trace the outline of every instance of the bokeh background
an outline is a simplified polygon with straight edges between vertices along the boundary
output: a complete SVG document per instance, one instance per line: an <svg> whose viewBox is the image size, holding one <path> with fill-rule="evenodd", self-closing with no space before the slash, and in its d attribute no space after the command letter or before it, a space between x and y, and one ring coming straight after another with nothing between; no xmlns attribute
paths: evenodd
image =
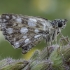
<svg viewBox="0 0 70 70"><path fill-rule="evenodd" d="M62 31L63 35L66 36L70 36L70 23L69 25L70 21L70 0L0 0L0 14L7 13L11 13L20 14L32 16L38 16L49 19L49 20L53 20L59 18L64 18L68 19L68 22L66 28L63 30ZM5 59L3 58L11 57L15 59L23 58L27 59L31 58L30 57L36 49L44 49L42 48L46 45L44 44L46 43L42 42L35 47L26 54L22 54L21 51L21 49L15 49L4 39L4 35L3 37L1 30L0 33L0 59Z"/></svg>

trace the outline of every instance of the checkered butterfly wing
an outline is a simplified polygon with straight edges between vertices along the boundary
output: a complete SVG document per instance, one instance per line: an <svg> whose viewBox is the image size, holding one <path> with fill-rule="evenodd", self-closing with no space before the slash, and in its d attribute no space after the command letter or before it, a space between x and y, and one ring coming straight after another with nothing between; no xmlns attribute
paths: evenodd
<svg viewBox="0 0 70 70"><path fill-rule="evenodd" d="M40 24L42 22L39 20L44 20L41 18L33 17L29 16L25 16L12 14L2 14L0 18L1 30L2 30L6 40L8 40L11 44L12 46L13 44L14 48L22 48L22 52L25 53L29 51L29 50L43 39L42 32L41 34L42 30L42 26L44 25Z"/></svg>

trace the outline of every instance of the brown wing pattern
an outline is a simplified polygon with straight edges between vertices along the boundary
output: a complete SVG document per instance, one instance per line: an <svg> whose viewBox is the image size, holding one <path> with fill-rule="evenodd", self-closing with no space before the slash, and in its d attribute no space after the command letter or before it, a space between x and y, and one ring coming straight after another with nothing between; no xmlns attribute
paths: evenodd
<svg viewBox="0 0 70 70"><path fill-rule="evenodd" d="M27 51L29 50L34 46L40 41L41 41L42 38L43 40L42 32L41 34L42 28L42 24L40 24L40 20L37 20L42 18L40 18L32 17L19 15L11 14L2 14L1 17L1 27L2 25L1 30L2 30L5 37L14 47L15 48L19 48L19 47L23 49L23 53L29 52Z"/></svg>

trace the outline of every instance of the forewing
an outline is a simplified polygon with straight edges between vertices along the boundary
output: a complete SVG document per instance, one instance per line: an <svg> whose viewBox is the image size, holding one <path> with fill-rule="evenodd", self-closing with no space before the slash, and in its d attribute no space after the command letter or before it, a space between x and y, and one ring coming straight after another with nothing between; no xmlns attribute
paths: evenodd
<svg viewBox="0 0 70 70"><path fill-rule="evenodd" d="M6 40L8 40L11 44L12 46L13 44L14 48L19 48L19 47L23 49L23 53L29 52L27 51L29 50L38 43L39 43L39 40L40 42L42 38L43 40L42 32L41 34L42 30L42 24L40 24L40 20L36 20L39 18L26 16L11 14L2 14L0 19L1 29L2 30Z"/></svg>

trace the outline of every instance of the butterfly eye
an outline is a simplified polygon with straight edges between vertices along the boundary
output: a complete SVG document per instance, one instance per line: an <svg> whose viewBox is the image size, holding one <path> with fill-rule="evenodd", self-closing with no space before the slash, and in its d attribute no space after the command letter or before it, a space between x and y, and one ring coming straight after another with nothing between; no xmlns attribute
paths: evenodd
<svg viewBox="0 0 70 70"><path fill-rule="evenodd" d="M58 22L58 27L62 27L66 25L67 19L63 19L59 21Z"/></svg>
<svg viewBox="0 0 70 70"><path fill-rule="evenodd" d="M58 27L62 27L63 26L62 22L58 22Z"/></svg>

